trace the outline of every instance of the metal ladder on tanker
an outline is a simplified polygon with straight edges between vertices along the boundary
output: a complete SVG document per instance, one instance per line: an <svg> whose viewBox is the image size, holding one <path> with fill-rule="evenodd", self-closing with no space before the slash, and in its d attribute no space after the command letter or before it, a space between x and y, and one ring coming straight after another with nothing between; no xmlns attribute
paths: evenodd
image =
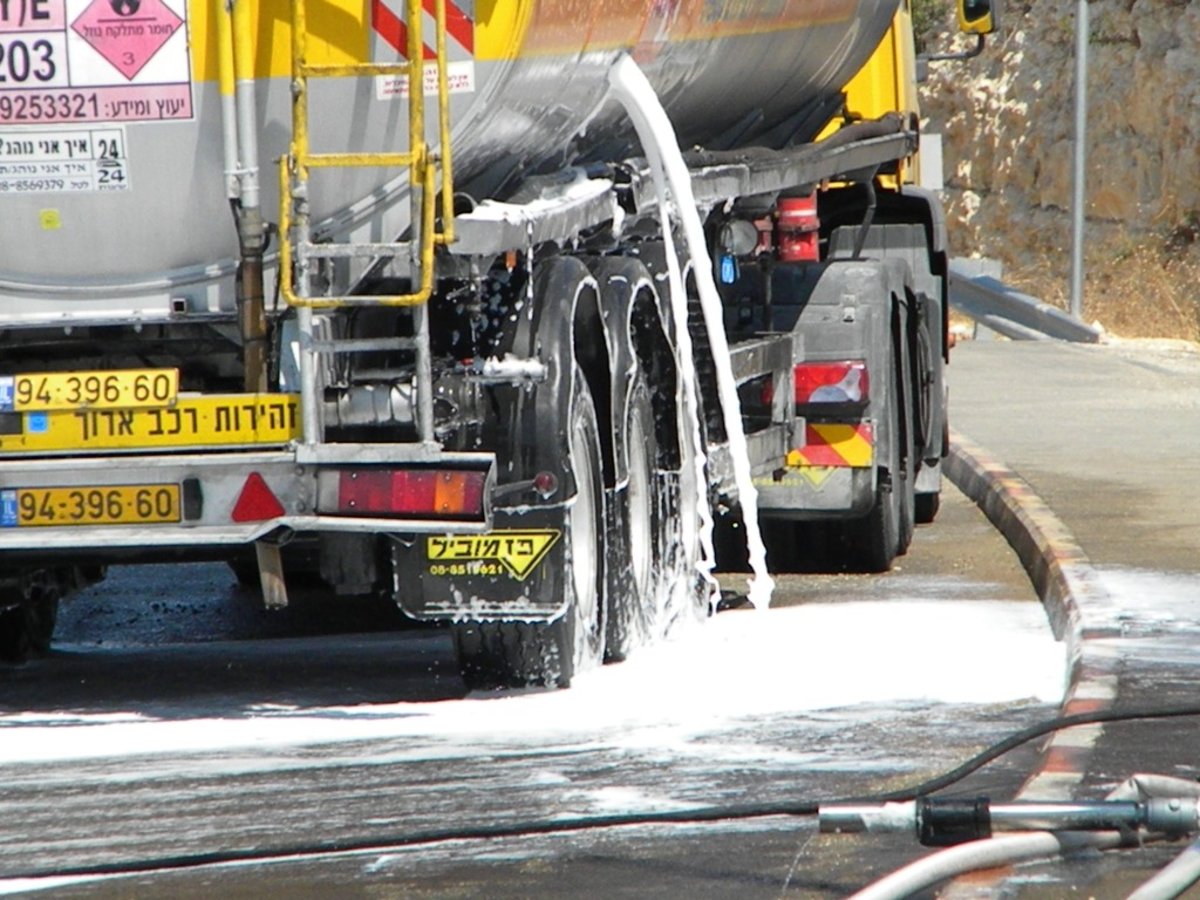
<svg viewBox="0 0 1200 900"><path fill-rule="evenodd" d="M312 447L325 439L318 360L323 356L400 349L415 351L416 422L421 443L433 442L432 381L428 304L433 288L435 247L453 242L453 196L448 97L445 0L434 0L435 48L434 59L424 60L423 0L406 0L408 61L391 63L312 64L308 62L307 0L292 0L292 142L280 165L280 293L297 314L300 348L302 442ZM408 242L313 242L308 207L309 169L338 167L408 167L411 209ZM403 152L317 153L310 149L308 90L310 78L408 76L408 150ZM311 296L312 262L333 259L379 260L408 255L410 264L410 293L395 295L354 294ZM314 333L314 310L353 306L411 306L414 325L412 337L318 339ZM424 66L429 60L436 64L439 155L431 155L426 138ZM441 174L441 228L437 223L438 170Z"/></svg>

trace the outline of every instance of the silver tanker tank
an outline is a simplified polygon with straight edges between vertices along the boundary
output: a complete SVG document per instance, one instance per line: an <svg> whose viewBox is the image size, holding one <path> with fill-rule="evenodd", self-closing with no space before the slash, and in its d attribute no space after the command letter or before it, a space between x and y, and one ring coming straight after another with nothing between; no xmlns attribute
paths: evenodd
<svg viewBox="0 0 1200 900"><path fill-rule="evenodd" d="M0 14L0 325L177 320L232 313L237 240L227 195L218 65L217 3L183 0L9 0ZM448 5L448 72L457 180L489 195L524 173L589 158L615 158L638 151L617 107L605 102L605 70L621 52L631 52L646 70L685 144L743 144L784 122L832 98L869 56L897 11L896 0L494 0L474 4L453 0ZM311 103L314 150L390 150L405 147L407 104L395 77L315 81ZM290 141L290 2L264 0L253 9L258 143L265 218L277 217L276 163ZM380 170L338 170L313 178L312 217L318 236L355 231L374 240L392 239L408 225L406 177ZM402 14L392 0L312 2L309 14L310 62L396 60L405 38Z"/></svg>

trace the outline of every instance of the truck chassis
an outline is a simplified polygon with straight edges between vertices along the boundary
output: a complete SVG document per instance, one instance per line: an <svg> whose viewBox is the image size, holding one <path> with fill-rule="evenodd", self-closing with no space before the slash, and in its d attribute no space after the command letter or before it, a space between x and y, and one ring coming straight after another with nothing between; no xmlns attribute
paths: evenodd
<svg viewBox="0 0 1200 900"><path fill-rule="evenodd" d="M129 409L77 407L48 415L77 418L99 449L38 443L44 411L0 413L0 498L6 578L0 600L0 652L11 659L46 649L57 599L115 562L227 557L245 569L250 546L268 605L286 604L288 578L319 577L332 593L387 593L412 618L450 623L469 685L566 684L595 661L619 659L682 616L706 614L715 602L710 566L739 563L739 493L716 385L716 361L696 310L690 315L691 365L683 366L668 284L678 278L694 301L697 272L677 251L649 162L634 158L592 164L526 180L503 202L487 201L454 217L455 241L438 248L427 302L391 305L370 300L416 290L415 242L308 258L317 241L288 229L306 303L267 314L264 390L247 393L245 334L216 319L155 327L149 335L130 325L15 330L8 374L65 373L93 354L98 372L129 366L178 369L182 392L156 411L160 433L190 415L211 423L188 443L137 434ZM772 564L881 572L907 549L915 523L936 515L945 452L946 240L938 202L925 191L897 185L901 167L917 148L916 130L896 116L847 124L829 140L775 149L690 153L685 157L715 268L757 504ZM132 513L162 485L169 516ZM323 307L319 299L345 284L362 302ZM706 559L708 520L717 523L719 560ZM694 409L681 400L694 377Z"/></svg>

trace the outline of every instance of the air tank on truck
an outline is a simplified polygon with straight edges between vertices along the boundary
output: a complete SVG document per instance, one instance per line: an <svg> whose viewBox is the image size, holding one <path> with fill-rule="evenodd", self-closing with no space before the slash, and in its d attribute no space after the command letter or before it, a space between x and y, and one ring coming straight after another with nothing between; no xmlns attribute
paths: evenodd
<svg viewBox="0 0 1200 900"><path fill-rule="evenodd" d="M832 567L885 570L937 507L945 440L945 225L935 196L911 184L918 138L910 9L894 0L765 3L622 0L585 7L556 0L133 0L42 0L0 8L0 654L14 660L49 647L59 599L116 563L224 558L278 607L298 584L336 595L386 594L414 619L448 624L469 685L568 684L578 670L623 656L679 619L711 609L712 524L730 516L762 527L774 562L815 551ZM991 7L961 0L964 31L991 31ZM666 112L658 131L635 127L641 108Z"/></svg>

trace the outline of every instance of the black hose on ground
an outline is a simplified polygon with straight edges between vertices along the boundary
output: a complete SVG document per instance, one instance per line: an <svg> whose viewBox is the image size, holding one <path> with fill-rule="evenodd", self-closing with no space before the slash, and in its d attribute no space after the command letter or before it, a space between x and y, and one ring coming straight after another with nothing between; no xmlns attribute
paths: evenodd
<svg viewBox="0 0 1200 900"><path fill-rule="evenodd" d="M290 857L307 857L337 853L384 851L449 841L465 841L534 836L622 826L665 824L693 824L717 821L785 816L801 817L817 815L820 805L847 804L877 804L910 800L944 789L1019 746L1038 737L1073 726L1200 716L1200 705L1117 711L1112 709L1057 717L1029 726L988 747L950 771L907 788L866 796L799 802L770 802L526 822L489 824L465 828L432 829L391 836L313 841L290 846L225 850L124 861L69 868L45 869L0 875L0 880L127 875L161 871L175 871L234 862L275 861Z"/></svg>

